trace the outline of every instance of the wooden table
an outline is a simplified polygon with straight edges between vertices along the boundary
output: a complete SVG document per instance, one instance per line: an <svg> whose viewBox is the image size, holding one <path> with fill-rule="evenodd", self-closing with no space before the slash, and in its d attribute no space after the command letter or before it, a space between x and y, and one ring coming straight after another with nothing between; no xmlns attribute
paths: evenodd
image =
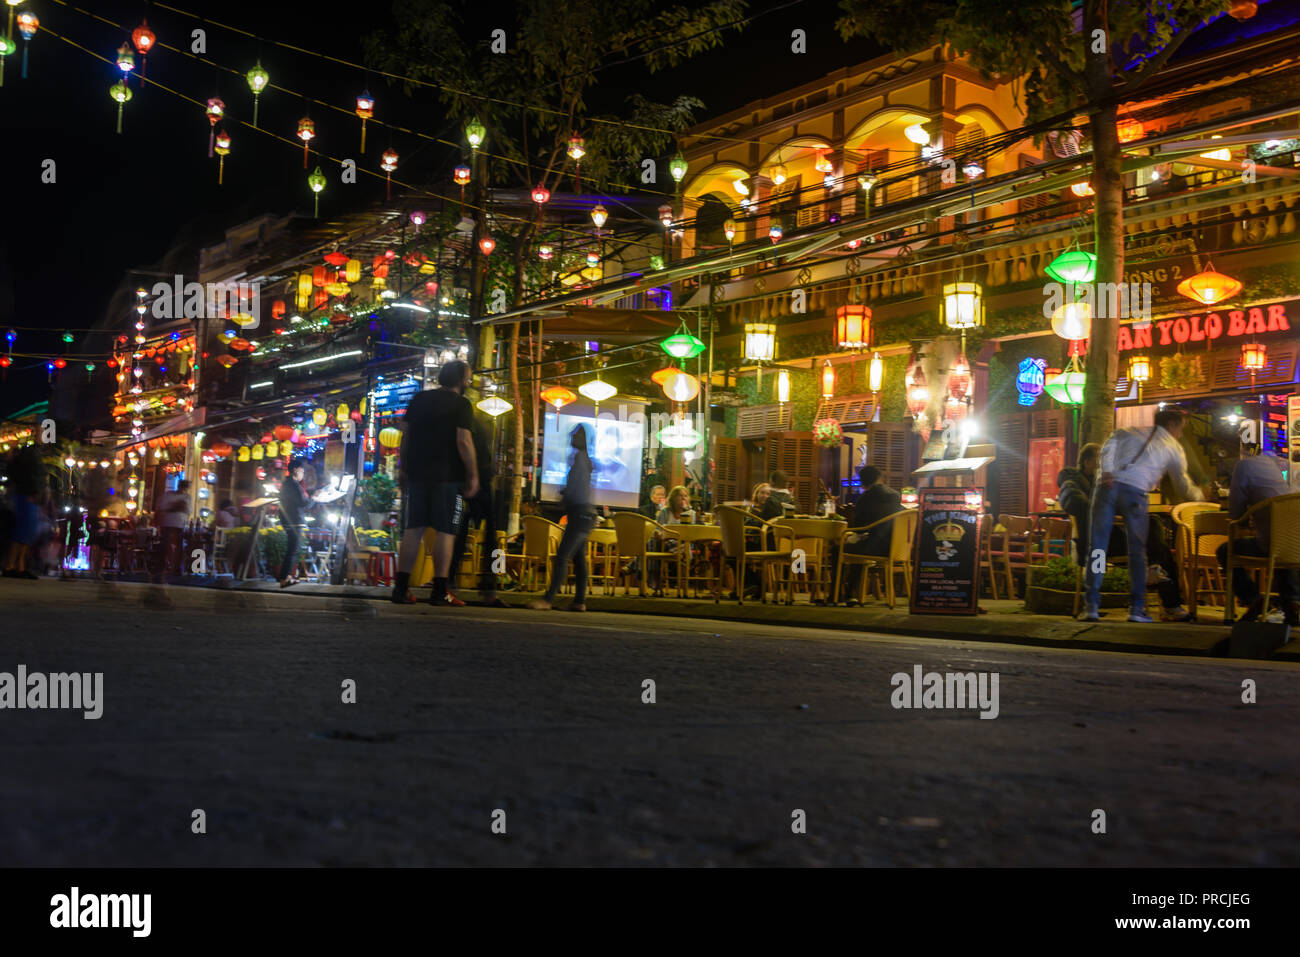
<svg viewBox="0 0 1300 957"><path fill-rule="evenodd" d="M719 547L716 551L713 594L716 599L721 589L722 571L721 543L722 538L720 525L665 524L664 528L675 535L677 540L683 543L678 556L678 577L679 595L685 598L685 582L689 572L690 545L696 543L718 543Z"/></svg>

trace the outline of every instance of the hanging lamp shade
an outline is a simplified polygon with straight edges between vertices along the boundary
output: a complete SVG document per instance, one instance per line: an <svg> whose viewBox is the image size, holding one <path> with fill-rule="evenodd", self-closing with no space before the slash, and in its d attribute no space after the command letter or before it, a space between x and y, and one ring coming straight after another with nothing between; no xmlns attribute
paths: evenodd
<svg viewBox="0 0 1300 957"><path fill-rule="evenodd" d="M669 166L670 173L676 183L680 183L683 179L688 169L688 164L683 155L678 151L671 160Z"/></svg>
<svg viewBox="0 0 1300 957"><path fill-rule="evenodd" d="M963 354L958 357L949 373L948 386L949 394L953 400L960 402L964 400L970 389L971 383L971 370L967 357Z"/></svg>
<svg viewBox="0 0 1300 957"><path fill-rule="evenodd" d="M580 385L577 390L585 397L597 403L605 401L617 394L618 389L598 377Z"/></svg>
<svg viewBox="0 0 1300 957"><path fill-rule="evenodd" d="M599 204L593 208L590 214L592 220L594 224L598 229L603 227L608 217L608 212L603 205Z"/></svg>
<svg viewBox="0 0 1300 957"><path fill-rule="evenodd" d="M978 283L968 282L947 283L943 288L943 313L945 325L950 329L961 330L975 328L984 325L984 305L982 295L982 288Z"/></svg>
<svg viewBox="0 0 1300 957"><path fill-rule="evenodd" d="M511 410L514 406L504 399L498 396L490 396L479 401L476 406L481 411L495 418Z"/></svg>
<svg viewBox="0 0 1300 957"><path fill-rule="evenodd" d="M1131 356L1129 363L1129 377L1130 381L1143 382L1149 381L1151 377L1151 361L1148 355L1142 354Z"/></svg>
<svg viewBox="0 0 1300 957"><path fill-rule="evenodd" d="M1047 377L1044 384L1044 390L1050 397L1063 404L1072 405L1078 405L1083 402L1086 380L1086 373L1077 367L1077 363L1073 359L1065 370L1053 376Z"/></svg>
<svg viewBox="0 0 1300 957"><path fill-rule="evenodd" d="M679 369L674 374L667 378L663 385L665 396L675 402L691 402L700 392L700 382L696 377Z"/></svg>
<svg viewBox="0 0 1300 957"><path fill-rule="evenodd" d="M324 427L328 419L328 413L322 408L316 408L312 414L312 422L318 427Z"/></svg>
<svg viewBox="0 0 1300 957"><path fill-rule="evenodd" d="M1241 367L1248 372L1256 373L1263 370L1267 364L1267 350L1265 345L1257 342L1242 344L1241 351Z"/></svg>
<svg viewBox="0 0 1300 957"><path fill-rule="evenodd" d="M1241 282L1231 277L1216 271L1211 264L1207 263L1207 268L1201 272L1186 279L1175 288L1178 293L1194 300L1202 305L1211 306L1237 295L1244 286Z"/></svg>
<svg viewBox="0 0 1300 957"><path fill-rule="evenodd" d="M465 131L467 140L472 149L477 149L484 141L486 134L486 129L476 116L466 125Z"/></svg>
<svg viewBox="0 0 1300 957"><path fill-rule="evenodd" d="M541 398L555 407L557 411L576 400L577 396L574 392L563 386L556 385L549 387L541 392Z"/></svg>
<svg viewBox="0 0 1300 957"><path fill-rule="evenodd" d="M871 329L872 311L870 306L851 304L838 307L836 314L836 341L839 348L854 350L868 348L871 343Z"/></svg>
<svg viewBox="0 0 1300 957"><path fill-rule="evenodd" d="M1061 254L1045 267L1044 271L1048 276L1061 283L1090 283L1095 279L1097 258L1095 254L1073 248Z"/></svg>
<svg viewBox="0 0 1300 957"><path fill-rule="evenodd" d="M821 394L823 399L829 400L835 395L836 376L832 365L827 358L824 362L820 377L821 385Z"/></svg>
<svg viewBox="0 0 1300 957"><path fill-rule="evenodd" d="M651 375L651 381L662 388L669 378L674 375L679 371L675 365L672 365L659 369Z"/></svg>
<svg viewBox="0 0 1300 957"><path fill-rule="evenodd" d="M678 419L657 433L657 437L659 444L667 448L680 449L688 449L697 446L702 438L701 434L691 426L686 419Z"/></svg>
<svg viewBox="0 0 1300 957"><path fill-rule="evenodd" d="M693 358L705 351L706 347L705 343L697 337L684 330L664 339L660 345L664 352L676 359L688 359Z"/></svg>
<svg viewBox="0 0 1300 957"><path fill-rule="evenodd" d="M357 259L349 259L346 263L344 269L344 277L346 282L351 283L355 283L360 280L362 272L362 263Z"/></svg>
<svg viewBox="0 0 1300 957"><path fill-rule="evenodd" d="M1090 338L1091 309L1088 303L1084 302L1063 303L1054 311L1051 322L1052 331L1061 338L1072 341Z"/></svg>
<svg viewBox="0 0 1300 957"><path fill-rule="evenodd" d="M869 390L874 393L880 393L883 382L883 360L878 352L873 355L869 367L868 384Z"/></svg>
<svg viewBox="0 0 1300 957"><path fill-rule="evenodd" d="M775 352L776 326L771 323L745 323L743 330L743 357L746 362L765 362L774 360Z"/></svg>

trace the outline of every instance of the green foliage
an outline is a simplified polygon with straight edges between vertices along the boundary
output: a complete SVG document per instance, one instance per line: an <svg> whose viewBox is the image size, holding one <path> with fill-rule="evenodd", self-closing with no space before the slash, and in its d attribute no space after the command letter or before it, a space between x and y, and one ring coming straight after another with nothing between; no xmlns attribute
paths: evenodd
<svg viewBox="0 0 1300 957"><path fill-rule="evenodd" d="M283 527L268 527L260 529L259 536L259 544L263 561L267 572L272 575L276 575L282 565L287 548L287 536Z"/></svg>
<svg viewBox="0 0 1300 957"><path fill-rule="evenodd" d="M1034 586L1063 591L1072 591L1076 586L1078 567L1071 558L1060 556L1055 556L1048 559L1046 563L1033 567L1032 583ZM1103 576L1101 591L1105 593L1129 593L1130 582L1127 568L1120 566L1111 566Z"/></svg>
<svg viewBox="0 0 1300 957"><path fill-rule="evenodd" d="M1185 391L1203 385L1204 381L1200 356L1180 353L1163 357L1159 361L1161 386L1176 391Z"/></svg>
<svg viewBox="0 0 1300 957"><path fill-rule="evenodd" d="M392 479L385 473L377 471L362 481L359 489L361 505L365 511L374 513L387 512L392 509L396 493L396 486Z"/></svg>

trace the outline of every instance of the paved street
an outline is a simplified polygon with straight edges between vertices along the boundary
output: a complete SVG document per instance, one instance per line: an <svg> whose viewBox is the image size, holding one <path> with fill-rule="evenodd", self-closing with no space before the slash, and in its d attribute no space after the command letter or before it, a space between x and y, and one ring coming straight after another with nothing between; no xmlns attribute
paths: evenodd
<svg viewBox="0 0 1300 957"><path fill-rule="evenodd" d="M85 721L79 711L0 710L0 852L6 865L1232 865L1300 865L1300 828L1291 808L1300 762L1294 739L1300 708L1300 676L1290 664L1108 654L616 614L397 608L387 603L92 583L0 581L0 672L104 672L103 717ZM895 710L890 675L923 670L999 673L999 716L982 721L975 710ZM1240 702L1244 678L1257 682L1258 704ZM206 811L207 834L191 834L191 811ZM1092 811L1106 810L1107 834L1092 834ZM791 833L793 810L806 811L807 834ZM344 679L356 681L356 704L341 702ZM656 704L642 703L643 680L656 682ZM506 834L491 833L495 809L505 810Z"/></svg>

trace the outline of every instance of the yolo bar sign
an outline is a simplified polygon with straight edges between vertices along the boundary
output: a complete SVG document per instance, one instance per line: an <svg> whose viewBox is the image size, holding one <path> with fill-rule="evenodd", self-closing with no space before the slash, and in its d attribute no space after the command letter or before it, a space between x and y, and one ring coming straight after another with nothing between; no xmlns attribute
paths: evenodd
<svg viewBox="0 0 1300 957"><path fill-rule="evenodd" d="M1292 328L1291 321L1300 306L1300 299L1254 307L1210 312L1201 315L1184 316L1121 327L1118 334L1118 347L1120 351L1209 341L1245 339L1268 333L1289 332Z"/></svg>

